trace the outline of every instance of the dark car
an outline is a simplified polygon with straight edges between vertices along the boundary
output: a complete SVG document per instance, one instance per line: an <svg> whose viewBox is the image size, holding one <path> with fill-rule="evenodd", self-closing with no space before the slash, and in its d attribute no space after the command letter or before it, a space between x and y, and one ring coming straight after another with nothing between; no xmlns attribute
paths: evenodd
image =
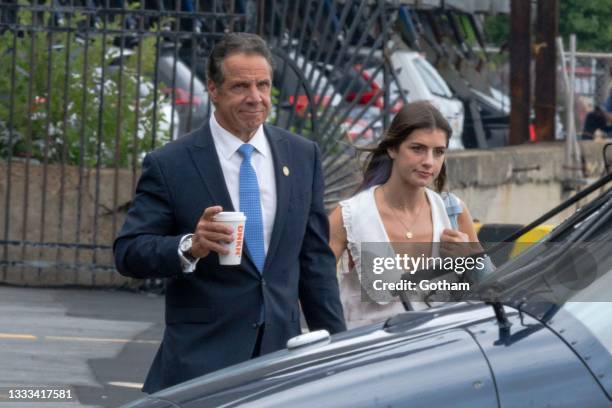
<svg viewBox="0 0 612 408"><path fill-rule="evenodd" d="M332 336L320 331L290 340L288 349L212 373L159 392L126 407L351 407L460 407L527 406L610 407L612 401L612 189L608 189L559 226L545 239L498 269L477 286L476 292L489 294L489 301L466 300L418 312L405 312L382 322ZM612 178L608 174L596 187L605 186ZM567 275L568 266L573 260L574 276Z"/></svg>

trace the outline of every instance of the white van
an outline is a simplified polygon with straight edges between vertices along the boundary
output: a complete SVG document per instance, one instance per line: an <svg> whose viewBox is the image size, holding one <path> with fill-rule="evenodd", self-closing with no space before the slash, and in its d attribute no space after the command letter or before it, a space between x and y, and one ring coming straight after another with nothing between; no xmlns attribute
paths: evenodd
<svg viewBox="0 0 612 408"><path fill-rule="evenodd" d="M464 149L461 137L464 121L464 110L463 103L453 95L447 84L437 71L421 54L412 51L398 50L393 53L390 58L400 86L407 94L406 96L409 102L424 100L429 101L440 110L451 126L453 132L449 145L450 149Z"/></svg>

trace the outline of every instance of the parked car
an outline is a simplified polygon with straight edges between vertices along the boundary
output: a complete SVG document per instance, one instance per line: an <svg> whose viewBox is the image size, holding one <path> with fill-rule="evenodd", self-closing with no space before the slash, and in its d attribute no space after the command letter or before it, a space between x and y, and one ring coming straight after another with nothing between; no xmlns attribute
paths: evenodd
<svg viewBox="0 0 612 408"><path fill-rule="evenodd" d="M412 406L419 407L568 406L609 407L612 403L612 280L612 187L560 225L546 238L484 280L478 287L479 292L497 292L492 301L467 301L452 303L423 311L402 313L382 322L331 336L323 331L310 333L291 339L286 349L200 377L159 392L124 406L128 408L213 407L349 407ZM575 263L575 276L567 276L549 260L559 259L581 243L591 243L590 254L597 262ZM608 173L591 191L610 184L612 175ZM576 285L575 277L590 277Z"/></svg>
<svg viewBox="0 0 612 408"><path fill-rule="evenodd" d="M206 86L200 78L179 58L174 55L174 48L172 44L166 44L161 47L157 61L157 74L158 92L166 96L166 100L163 107L168 127L173 126L173 140L201 126L208 116L208 95ZM123 53L123 58L136 58L132 49L124 48ZM147 86L147 94L154 90L153 86L154 82ZM114 64L117 69L121 62L117 57ZM147 78L147 82L156 80L154 78ZM117 50L115 56L119 55Z"/></svg>
<svg viewBox="0 0 612 408"><path fill-rule="evenodd" d="M274 49L275 68L273 78L273 85L278 91L278 101L273 108L271 116L271 122L287 128L292 127L300 132L311 127L313 109L317 110L316 115L318 122L318 137L329 132L336 132L344 135L352 142L356 144L365 144L372 143L378 135L382 134L382 123L379 118L380 113L379 109L365 109L359 106L346 111L348 104L342 100L340 91L328 77L325 71L313 62L294 52L287 53L279 49ZM331 112L338 112L333 121ZM337 118L340 123L335 123Z"/></svg>
<svg viewBox="0 0 612 408"><path fill-rule="evenodd" d="M202 80L197 76L193 70L180 59L175 57L171 46L162 50L159 56L158 63L158 80L162 82L165 86L162 90L173 104L175 110L178 114L180 120L178 128L179 137L202 126L208 116L209 110L209 100L206 86Z"/></svg>
<svg viewBox="0 0 612 408"><path fill-rule="evenodd" d="M483 92L470 87L470 98L476 105L484 134L482 142L478 140L476 133L475 122L471 111L468 108L465 116L464 129L462 137L463 144L467 148L489 148L506 146L508 143L511 105L509 96L502 91L494 87L488 87L488 92ZM555 139L559 140L564 138L564 127L558 112L555 116ZM537 138L534 125L535 121L535 112L532 111L530 117L532 133L529 138Z"/></svg>
<svg viewBox="0 0 612 408"><path fill-rule="evenodd" d="M453 133L448 147L452 149L463 149L461 136L463 131L464 111L462 102L455 97L444 80L433 66L419 53L410 51L398 50L391 54L390 60L397 79L390 82L387 87L390 93L390 99L392 106L388 109L391 114L396 113L401 107L403 102L399 88L403 89L407 102L422 100L429 101L440 110L451 126ZM340 92L345 93L347 102L352 102L359 95L358 105L371 105L370 110L374 109L379 111L378 115L369 116L380 116L380 110L384 108L382 93L384 86L383 71L374 67L357 64L352 72L336 72L331 74L332 80ZM382 123L378 127L382 133ZM374 98L374 102L369 102Z"/></svg>
<svg viewBox="0 0 612 408"><path fill-rule="evenodd" d="M450 149L463 149L461 137L463 131L464 113L463 103L455 97L444 80L433 66L428 62L424 56L416 52L399 50L391 54L390 59L394 70L396 70L399 84L402 88L408 91L408 101L427 100L439 109L451 126L453 133L449 145Z"/></svg>
<svg viewBox="0 0 612 408"><path fill-rule="evenodd" d="M505 146L508 144L510 115L510 101L507 95L491 87L488 94L470 87L470 101L466 101L466 107L470 103L474 104L477 114L476 116L468 106L466 111L462 141L466 148L488 148ZM480 141L477 136L478 126L482 126L483 135Z"/></svg>

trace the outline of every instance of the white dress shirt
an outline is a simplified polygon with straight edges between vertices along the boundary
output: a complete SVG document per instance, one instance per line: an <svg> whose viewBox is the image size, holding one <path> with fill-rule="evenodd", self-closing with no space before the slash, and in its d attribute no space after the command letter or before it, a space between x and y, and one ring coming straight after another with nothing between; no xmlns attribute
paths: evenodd
<svg viewBox="0 0 612 408"><path fill-rule="evenodd" d="M262 212L264 243L264 250L266 255L268 250L277 206L277 200L273 157L269 143L264 133L262 124L248 143L255 147L251 159L251 163L256 173L259 187ZM235 211L240 211L239 188L239 173L243 158L238 149L244 142L221 126L216 119L214 112L210 118L210 127L216 151L219 158L224 179Z"/></svg>

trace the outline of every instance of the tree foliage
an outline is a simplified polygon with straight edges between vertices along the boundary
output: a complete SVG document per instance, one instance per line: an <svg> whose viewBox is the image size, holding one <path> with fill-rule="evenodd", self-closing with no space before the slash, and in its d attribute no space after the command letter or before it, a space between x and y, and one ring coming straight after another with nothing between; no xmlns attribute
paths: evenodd
<svg viewBox="0 0 612 408"><path fill-rule="evenodd" d="M575 33L577 37L577 46L579 50L584 51L612 52L612 0L560 0L560 12L559 31L567 44L570 34Z"/></svg>
<svg viewBox="0 0 612 408"><path fill-rule="evenodd" d="M612 0L559 0L560 15L559 20L559 32L567 45L570 36L573 32L577 37L577 46L580 51L612 52ZM489 41L495 45L503 45L508 41L510 33L510 15L496 15L487 17L485 21L485 32ZM532 9L533 15L538 11L535 2Z"/></svg>
<svg viewBox="0 0 612 408"><path fill-rule="evenodd" d="M139 158L153 147L153 139L158 146L170 140L170 132L161 125L169 121L160 109L165 95L153 92L152 74L154 70L156 51L154 37L144 38L141 43L142 53L141 72L137 70L137 58L124 56L122 73L112 62L122 54L114 44L112 36L93 35L76 37L82 17L77 14L65 31L53 34L43 29L36 29L31 23L31 15L24 12L19 15L22 30L7 31L0 35L0 137L0 159L12 156L91 166L127 166L132 161Z"/></svg>

